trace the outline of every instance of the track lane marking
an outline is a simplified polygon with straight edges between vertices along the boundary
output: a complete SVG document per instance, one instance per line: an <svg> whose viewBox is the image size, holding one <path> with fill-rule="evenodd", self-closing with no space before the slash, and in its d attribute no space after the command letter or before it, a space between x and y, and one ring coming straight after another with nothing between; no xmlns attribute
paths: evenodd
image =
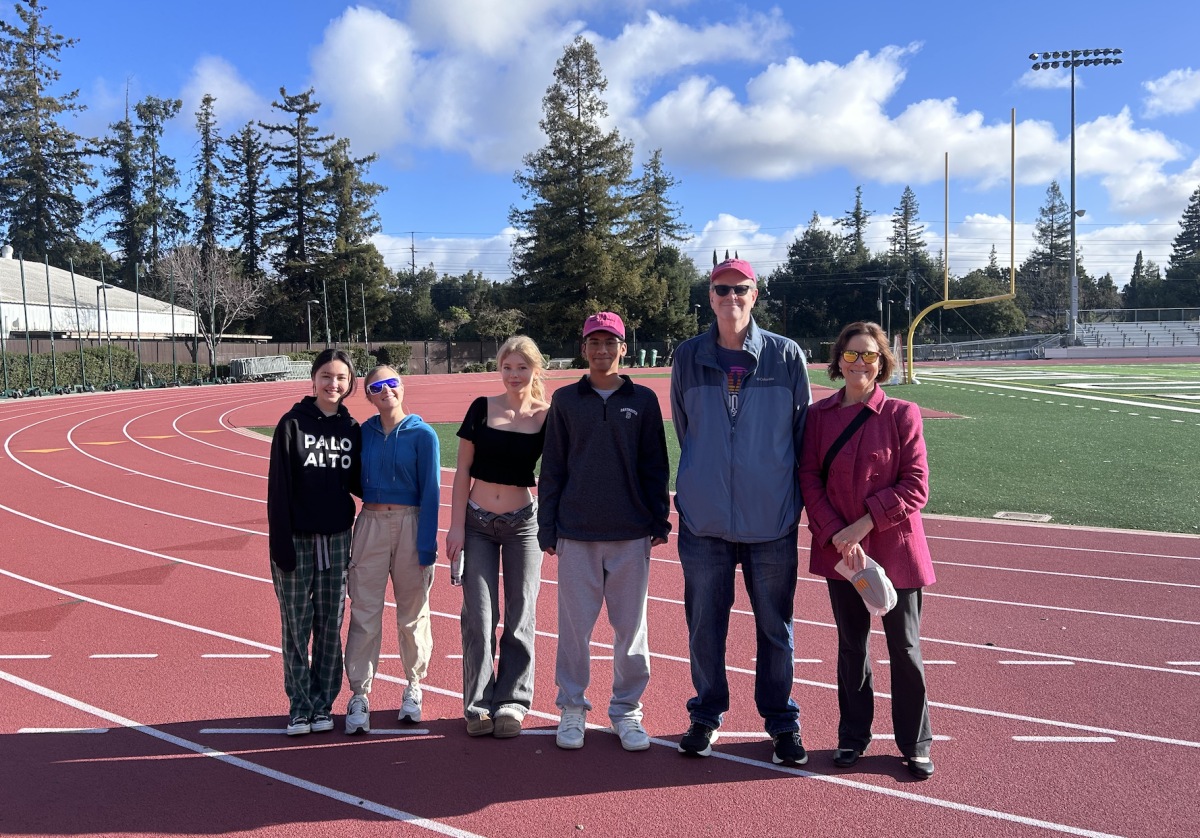
<svg viewBox="0 0 1200 838"><path fill-rule="evenodd" d="M51 689L0 670L0 679L33 693L121 726L149 736L174 746L265 777L365 810L430 831L456 838L484 838L477 834L381 804L276 770L265 767L246 759L228 754L101 709Z"/></svg>
<svg viewBox="0 0 1200 838"><path fill-rule="evenodd" d="M99 653L90 655L89 656L90 659L150 659L159 657L157 653Z"/></svg>
<svg viewBox="0 0 1200 838"><path fill-rule="evenodd" d="M69 733L92 734L103 734L108 732L109 728L19 728L17 734L52 734Z"/></svg>
<svg viewBox="0 0 1200 838"><path fill-rule="evenodd" d="M929 706L955 710L969 714L1014 720L1068 729L1079 730L1163 744L1169 744L1200 749L1200 742L1104 728L1084 724L1045 719L1000 711L929 701ZM154 615L70 592L53 585L24 577L0 567L0 574L29 584L105 608L179 628L217 637L261 649L281 654L279 647ZM793 683L836 691L837 685L794 677ZM689 658L668 654L650 652L651 657L689 664ZM422 689L463 698L461 694L422 683ZM430 609L430 614L455 621L461 621L460 615ZM406 680L376 672L375 678L407 685ZM727 671L750 675L756 675L754 670L739 667L727 666ZM535 635L557 640L557 634L538 630ZM590 645L611 650L613 645L592 640ZM876 697L891 700L891 693L875 691ZM532 715L558 720L557 716L531 711ZM384 602L387 606L395 608L394 602Z"/></svg>
<svg viewBox="0 0 1200 838"><path fill-rule="evenodd" d="M1093 737L1051 736L1013 736L1012 740L1020 742L1065 743L1113 743L1117 740L1111 737L1097 736Z"/></svg>

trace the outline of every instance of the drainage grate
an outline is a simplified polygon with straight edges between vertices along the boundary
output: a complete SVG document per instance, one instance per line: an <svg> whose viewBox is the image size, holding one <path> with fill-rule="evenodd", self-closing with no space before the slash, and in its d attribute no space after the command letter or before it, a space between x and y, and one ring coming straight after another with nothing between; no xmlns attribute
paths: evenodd
<svg viewBox="0 0 1200 838"><path fill-rule="evenodd" d="M1045 523L1051 521L1052 516L1043 514L1001 511L992 516L997 519Z"/></svg>

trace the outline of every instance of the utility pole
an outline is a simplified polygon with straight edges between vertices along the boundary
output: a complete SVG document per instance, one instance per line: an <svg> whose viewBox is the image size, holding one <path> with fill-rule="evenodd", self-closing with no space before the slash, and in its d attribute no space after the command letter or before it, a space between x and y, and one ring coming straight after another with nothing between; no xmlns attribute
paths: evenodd
<svg viewBox="0 0 1200 838"><path fill-rule="evenodd" d="M416 252L415 247L415 231L410 231L410 248L411 260L410 264L412 274L415 278L416 271L415 264L415 256Z"/></svg>

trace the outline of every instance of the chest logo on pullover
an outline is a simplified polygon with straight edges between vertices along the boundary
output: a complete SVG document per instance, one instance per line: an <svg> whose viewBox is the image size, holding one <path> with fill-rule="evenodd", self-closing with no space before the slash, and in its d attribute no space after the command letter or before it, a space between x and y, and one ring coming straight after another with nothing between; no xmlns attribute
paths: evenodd
<svg viewBox="0 0 1200 838"><path fill-rule="evenodd" d="M321 437L310 434L304 434L303 444L306 455L303 466L350 469L351 465L351 457L349 453L352 449L352 442L349 438Z"/></svg>
<svg viewBox="0 0 1200 838"><path fill-rule="evenodd" d="M635 409L628 407L624 407L620 409L620 412L624 414L627 419L631 419L638 414Z"/></svg>

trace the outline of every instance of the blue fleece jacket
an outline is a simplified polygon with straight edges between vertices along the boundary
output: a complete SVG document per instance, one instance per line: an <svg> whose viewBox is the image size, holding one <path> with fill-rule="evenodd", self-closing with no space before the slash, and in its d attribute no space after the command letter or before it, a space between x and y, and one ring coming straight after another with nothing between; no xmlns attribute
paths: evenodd
<svg viewBox="0 0 1200 838"><path fill-rule="evenodd" d="M419 415L408 415L386 436L378 414L362 425L362 500L367 503L401 504L420 507L417 535L417 544L420 566L434 565L437 553L438 516L440 501L440 448L437 433Z"/></svg>

